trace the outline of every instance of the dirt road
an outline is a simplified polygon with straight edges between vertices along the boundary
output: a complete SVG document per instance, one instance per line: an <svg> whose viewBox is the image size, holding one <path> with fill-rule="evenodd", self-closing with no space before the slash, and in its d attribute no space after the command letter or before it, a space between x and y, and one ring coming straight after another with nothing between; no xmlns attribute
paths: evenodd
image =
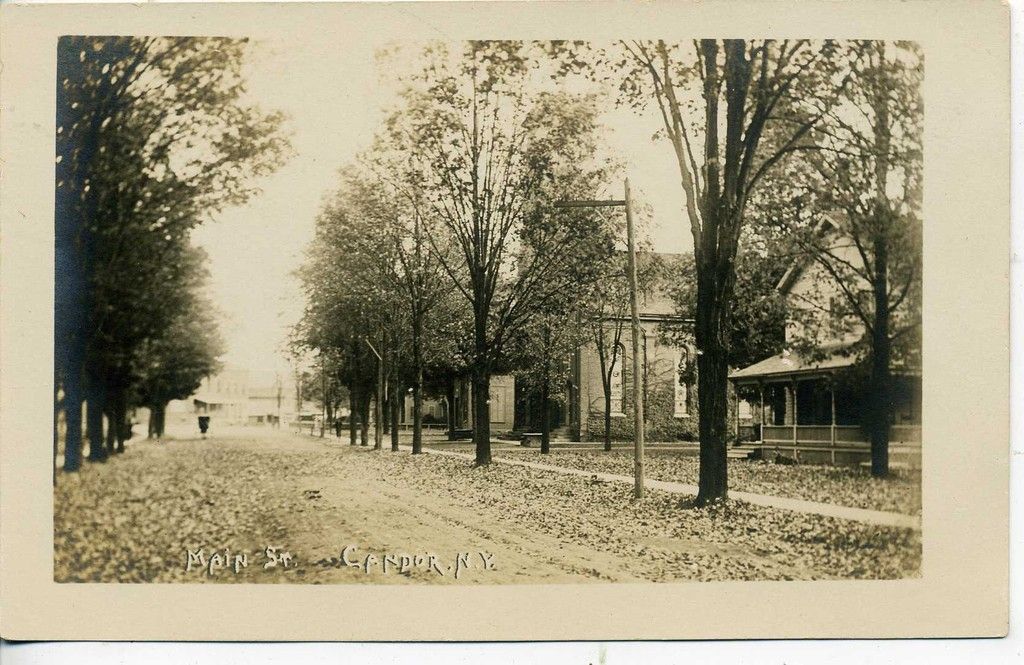
<svg viewBox="0 0 1024 665"><path fill-rule="evenodd" d="M631 504L624 486L507 465L475 468L465 460L435 455L415 456L350 446L337 440L242 428L222 429L206 441L139 442L104 464L89 465L78 474L59 475L55 498L55 578L60 581L129 581L488 584L723 579L800 579L850 577L901 577L916 574L921 550L918 536L909 531L873 527L736 504L726 514L680 509L678 499L654 491L642 504Z"/></svg>

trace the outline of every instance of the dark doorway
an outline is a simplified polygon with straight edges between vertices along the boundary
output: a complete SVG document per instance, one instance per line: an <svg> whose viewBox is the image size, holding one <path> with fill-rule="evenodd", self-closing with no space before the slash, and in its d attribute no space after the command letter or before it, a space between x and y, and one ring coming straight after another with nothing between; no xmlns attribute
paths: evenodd
<svg viewBox="0 0 1024 665"><path fill-rule="evenodd" d="M526 432L538 432L542 431L544 410L539 390L524 387L519 380L515 382L515 404L514 425L515 431ZM562 400L553 398L549 400L548 409L550 416L550 429L555 430L568 424L566 402L565 396L561 394Z"/></svg>

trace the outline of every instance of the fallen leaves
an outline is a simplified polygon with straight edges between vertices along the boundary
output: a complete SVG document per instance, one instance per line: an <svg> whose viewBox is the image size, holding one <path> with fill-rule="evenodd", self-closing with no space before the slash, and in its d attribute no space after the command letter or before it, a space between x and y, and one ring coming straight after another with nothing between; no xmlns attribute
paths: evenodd
<svg viewBox="0 0 1024 665"><path fill-rule="evenodd" d="M58 581L122 581L313 582L323 568L312 561L258 576L224 574L208 578L185 572L186 550L200 547L242 550L262 545L285 545L297 536L320 541L326 506L319 478L343 478L354 487L404 487L476 514L479 527L494 535L519 528L626 561L632 575L653 581L899 578L918 575L921 552L920 535L911 530L881 527L730 501L709 509L682 508L680 497L652 489L643 501L632 502L628 485L499 463L477 468L465 458L370 451L346 446L270 446L257 441L228 442L174 442L160 446L141 444L104 465L89 465L76 476L61 476L55 491L54 537L55 577ZM733 487L750 491L779 482L795 492L805 473L827 471L809 492L835 497L871 488L861 477L828 474L829 469L796 467L756 468L745 475L732 466ZM617 465L632 464L627 455L556 453L542 461L594 471L624 472ZM651 477L688 481L690 461L652 456L648 468ZM606 571L581 567L573 573L584 579L606 579ZM530 581L529 570L510 571L505 582ZM416 543L394 543L404 548Z"/></svg>
<svg viewBox="0 0 1024 665"><path fill-rule="evenodd" d="M917 575L920 559L920 536L912 530L882 527L764 507L733 501L707 509L680 508L679 497L652 489L640 503L631 501L629 487L613 483L593 483L590 478L497 463L475 471L468 460L430 454L410 465L403 456L380 457L372 462L384 466L387 477L418 486L425 491L445 492L455 501L480 507L482 518L529 524L532 529L569 541L634 559L637 573L651 580L680 579L718 580L751 579L898 578ZM666 536L688 542L688 551L647 544L653 536Z"/></svg>
<svg viewBox="0 0 1024 665"><path fill-rule="evenodd" d="M920 471L894 469L886 480L874 478L865 468L819 465L781 465L758 461L732 461L729 465L729 488L733 490L827 503L859 508L919 515L921 511ZM554 450L548 455L540 455L533 451L511 448L500 451L502 455L597 473L633 474L632 452L591 450L583 451ZM650 452L645 459L645 472L647 478L697 485L699 466L697 457L668 451Z"/></svg>

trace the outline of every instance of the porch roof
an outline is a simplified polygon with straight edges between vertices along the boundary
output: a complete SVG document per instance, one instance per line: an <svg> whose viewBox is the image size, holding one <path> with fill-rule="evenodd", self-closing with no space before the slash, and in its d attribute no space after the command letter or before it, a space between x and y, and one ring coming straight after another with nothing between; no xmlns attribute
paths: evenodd
<svg viewBox="0 0 1024 665"><path fill-rule="evenodd" d="M730 373L729 378L738 382L750 382L770 378L781 378L791 375L811 373L829 373L834 370L848 367L854 364L855 358L850 355L842 355L836 352L821 360L812 361L794 352L784 351L779 354L765 359L747 367Z"/></svg>

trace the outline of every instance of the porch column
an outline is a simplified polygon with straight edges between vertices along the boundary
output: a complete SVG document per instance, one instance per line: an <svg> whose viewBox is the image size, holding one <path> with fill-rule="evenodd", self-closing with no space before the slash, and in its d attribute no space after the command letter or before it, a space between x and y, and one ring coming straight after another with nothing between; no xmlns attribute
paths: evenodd
<svg viewBox="0 0 1024 665"><path fill-rule="evenodd" d="M795 454L798 441L797 431L798 423L798 382L794 377L791 381L790 389L792 396L792 440Z"/></svg>
<svg viewBox="0 0 1024 665"><path fill-rule="evenodd" d="M835 451L836 443L836 411L835 388L835 383L830 378L829 382L831 403L831 439L831 448L830 455L832 464L834 465L836 460L836 455Z"/></svg>
<svg viewBox="0 0 1024 665"><path fill-rule="evenodd" d="M765 419L764 396L764 386L763 382L759 382L758 386L759 388L759 408L760 440L763 444L764 438Z"/></svg>
<svg viewBox="0 0 1024 665"><path fill-rule="evenodd" d="M734 386L735 402L735 434L738 442L740 431L740 421L739 408L740 398L738 388L737 386Z"/></svg>

